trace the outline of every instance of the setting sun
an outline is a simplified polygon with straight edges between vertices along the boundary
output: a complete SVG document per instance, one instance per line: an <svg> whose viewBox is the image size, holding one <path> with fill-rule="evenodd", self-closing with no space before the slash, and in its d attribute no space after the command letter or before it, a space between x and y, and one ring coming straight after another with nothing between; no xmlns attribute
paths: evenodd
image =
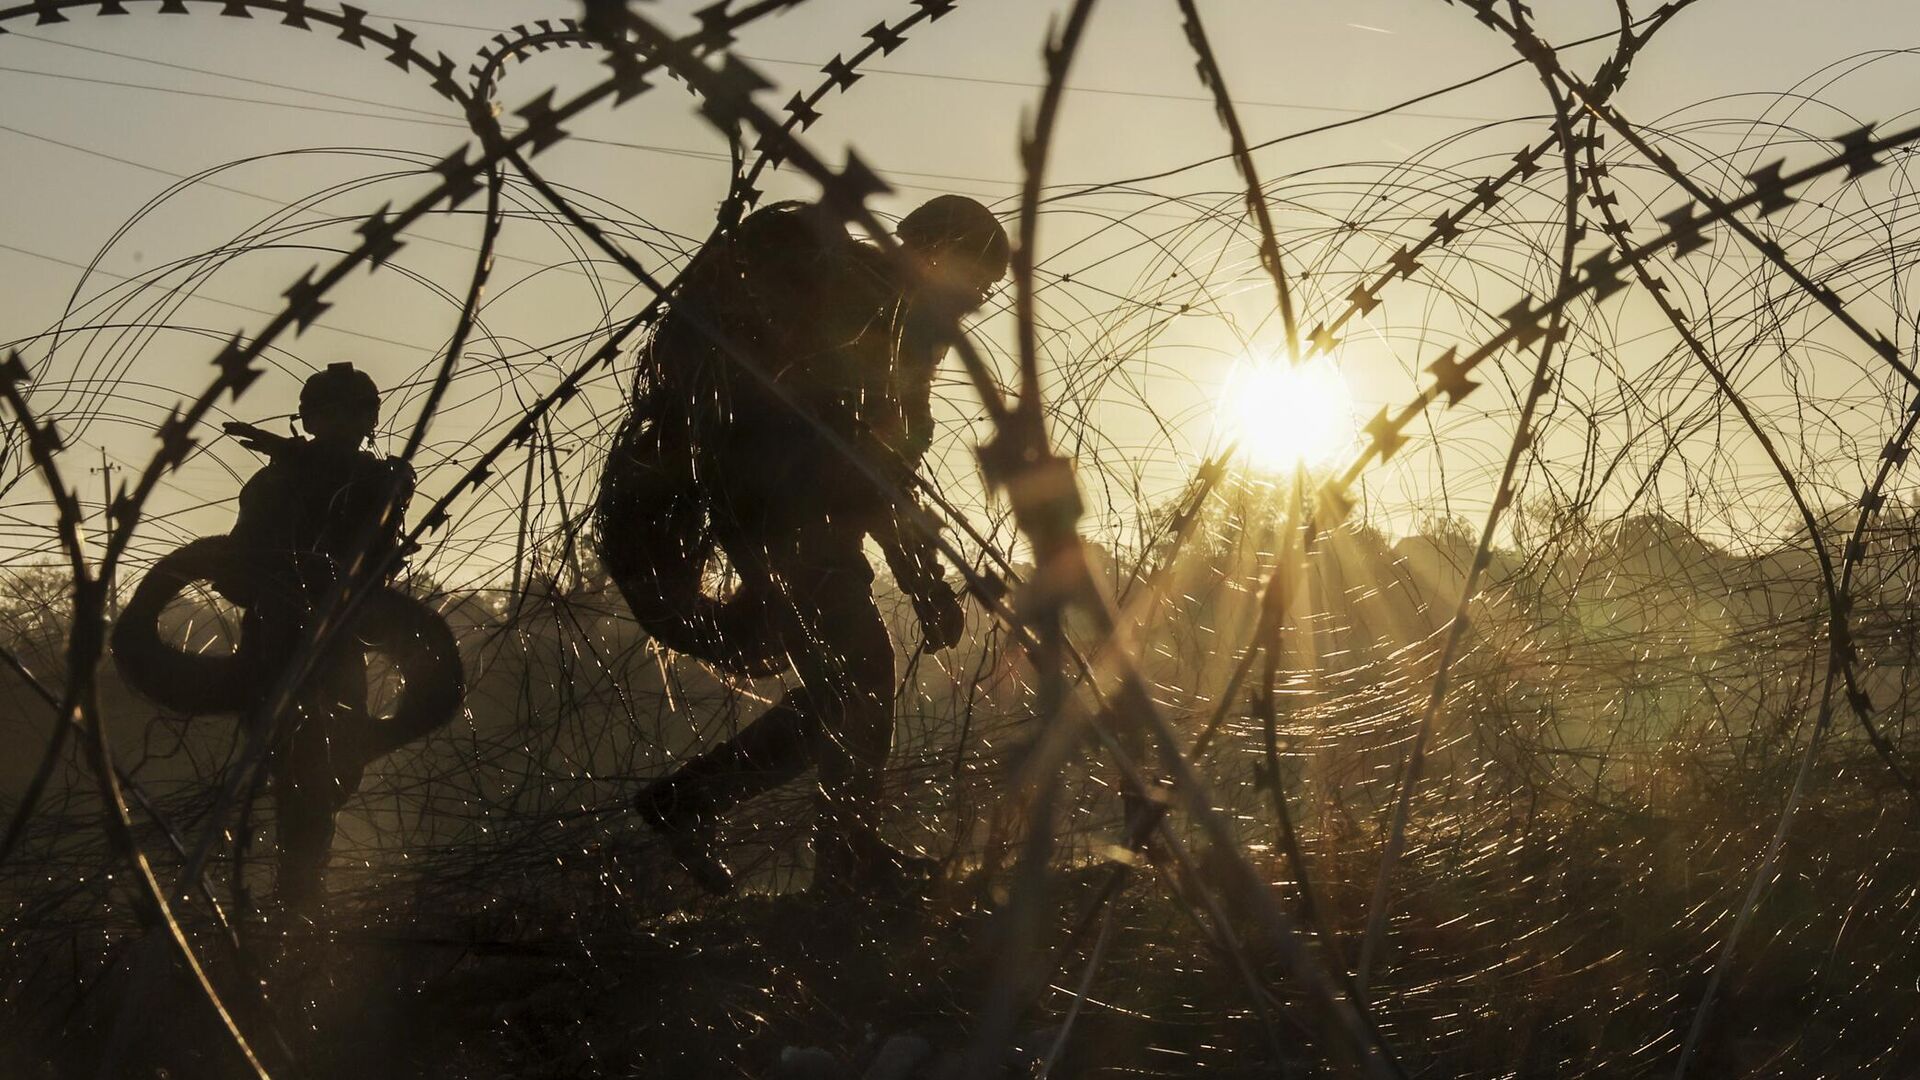
<svg viewBox="0 0 1920 1080"><path fill-rule="evenodd" d="M1225 437L1238 442L1240 458L1253 468L1284 473L1302 465L1312 468L1330 465L1353 444L1355 425L1350 394L1340 371L1325 357L1290 366L1282 360L1246 361L1228 378L1218 409L1218 422Z"/></svg>

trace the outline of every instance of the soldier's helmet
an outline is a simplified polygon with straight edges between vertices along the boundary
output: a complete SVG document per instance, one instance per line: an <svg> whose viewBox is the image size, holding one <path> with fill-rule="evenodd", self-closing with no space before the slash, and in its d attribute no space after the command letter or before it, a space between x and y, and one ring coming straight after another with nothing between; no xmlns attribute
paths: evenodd
<svg viewBox="0 0 1920 1080"><path fill-rule="evenodd" d="M901 219L896 231L903 244L962 283L982 292L1006 275L1010 260L1010 241L999 221L984 205L968 197L950 194L934 197Z"/></svg>
<svg viewBox="0 0 1920 1080"><path fill-rule="evenodd" d="M380 404L379 391L372 378L348 362L337 362L308 378L302 388L299 399L300 417L307 430L316 436L345 435L361 438L370 437L378 423Z"/></svg>

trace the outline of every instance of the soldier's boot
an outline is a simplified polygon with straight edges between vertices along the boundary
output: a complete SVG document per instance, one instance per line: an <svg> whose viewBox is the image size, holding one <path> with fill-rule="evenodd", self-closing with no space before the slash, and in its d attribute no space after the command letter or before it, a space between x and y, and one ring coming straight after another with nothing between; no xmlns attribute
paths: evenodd
<svg viewBox="0 0 1920 1080"><path fill-rule="evenodd" d="M727 895L733 891L735 882L732 872L717 854L712 815L680 789L673 777L646 786L636 799L636 808L641 817L661 835L673 857L702 888L713 895Z"/></svg>

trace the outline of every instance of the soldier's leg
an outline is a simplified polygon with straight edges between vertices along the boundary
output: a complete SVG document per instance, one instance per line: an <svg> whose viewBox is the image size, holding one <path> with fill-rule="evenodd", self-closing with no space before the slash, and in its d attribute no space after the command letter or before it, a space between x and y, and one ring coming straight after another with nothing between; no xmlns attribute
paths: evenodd
<svg viewBox="0 0 1920 1080"><path fill-rule="evenodd" d="M668 776L647 786L636 799L636 809L644 820L662 833L675 859L709 892L726 893L733 887L732 874L714 850L712 831L720 815L738 804L794 780L809 766L821 721L804 688L789 694L727 741L683 764ZM738 537L728 548L745 580L743 587L770 597L777 591L772 573L758 546ZM778 626L757 627L758 633L777 634Z"/></svg>
<svg viewBox="0 0 1920 1080"><path fill-rule="evenodd" d="M864 530L822 518L790 523L740 559L741 543L730 546L751 587L770 589L769 611L802 685L728 742L704 754L646 790L637 802L641 813L667 832L678 859L710 888L721 892L731 883L699 830L730 807L797 778L812 763L820 768L819 880L830 886L850 883L860 868L893 853L877 840L886 763L892 746L893 655L891 641L871 594L873 574L862 549Z"/></svg>
<svg viewBox="0 0 1920 1080"><path fill-rule="evenodd" d="M262 734L271 740L268 767L276 825L276 869L272 896L284 913L295 916L309 914L318 898L323 856L331 842L332 816L324 775L316 772L311 731L303 735L304 712L297 702L270 715L256 714L254 718L268 727ZM255 709L267 707L297 648L304 607L284 582L268 579L242 620L239 653L252 680L251 699Z"/></svg>
<svg viewBox="0 0 1920 1080"><path fill-rule="evenodd" d="M650 786L642 796L643 812L673 821L709 822L733 807L795 779L810 765L813 745L820 729L819 714L812 708L803 689L788 694L727 741L689 760L666 778Z"/></svg>
<svg viewBox="0 0 1920 1080"><path fill-rule="evenodd" d="M803 689L787 695L723 743L687 761L666 778L651 785L639 798L642 813L671 823L708 823L734 806L796 779L810 764L811 745L819 729L818 717ZM747 652L788 647L781 618L783 586L774 574L775 553L768 551L761 530L735 526L724 531L723 545L741 578L740 595L751 599L737 605L738 610L763 613L755 623L732 628L733 634L754 636L761 640L739 643Z"/></svg>
<svg viewBox="0 0 1920 1080"><path fill-rule="evenodd" d="M334 798L337 811L360 789L366 769L373 761L372 717L370 703L370 670L365 653L358 643L350 640L345 642L316 674L316 691L328 705L330 758L334 773Z"/></svg>
<svg viewBox="0 0 1920 1080"><path fill-rule="evenodd" d="M279 834L277 897L288 913L304 915L316 912L324 898L324 880L336 832L338 812L358 789L365 771L364 728L369 721L367 670L364 654L349 645L339 649L316 666L286 720L290 724L274 757L274 782Z"/></svg>
<svg viewBox="0 0 1920 1080"><path fill-rule="evenodd" d="M324 725L309 719L298 707L286 719L293 727L274 752L272 780L277 824L277 872L274 897L288 915L303 916L315 913L323 896L322 884L335 829L336 782L327 751Z"/></svg>
<svg viewBox="0 0 1920 1080"><path fill-rule="evenodd" d="M878 842L877 829L882 819L886 764L892 748L894 659L891 640L871 592L873 574L862 549L863 533L828 521L795 532L790 545L780 549L776 572L785 588L788 648L818 724L813 747L819 766L820 818L816 844L816 884L829 889L859 887L861 874L890 850Z"/></svg>

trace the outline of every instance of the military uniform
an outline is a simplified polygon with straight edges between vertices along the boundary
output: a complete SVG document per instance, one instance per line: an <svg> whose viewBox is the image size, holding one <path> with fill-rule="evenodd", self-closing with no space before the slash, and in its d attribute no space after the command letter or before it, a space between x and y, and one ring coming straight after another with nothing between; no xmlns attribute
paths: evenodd
<svg viewBox="0 0 1920 1080"><path fill-rule="evenodd" d="M957 626L958 608L925 539L902 527L891 489L911 492L915 472L932 441L931 384L945 349L926 301L877 250L826 224L805 205L788 203L761 210L695 260L643 360L662 457L689 460L712 535L742 580L728 610L753 615L728 622L736 654L785 655L801 684L731 740L694 759L641 796L641 811L657 824L682 829L707 823L735 804L796 778L812 763L820 770L817 882L852 885L886 852L875 833L893 735L894 647L871 592L874 575L863 548L869 535L880 543L900 584L921 608L944 600Z"/></svg>
<svg viewBox="0 0 1920 1080"><path fill-rule="evenodd" d="M238 519L230 535L240 555L235 566L214 583L221 593L244 609L239 648L255 680L249 696L262 705L289 669L304 633L342 575L356 564L387 559L395 549L415 477L406 463L335 443L293 440L275 451L272 461L249 478L240 495ZM276 897L290 910L306 909L316 902L334 833L336 813L357 790L369 758L368 668L362 644L342 634L317 662L278 720L269 759L279 834Z"/></svg>

